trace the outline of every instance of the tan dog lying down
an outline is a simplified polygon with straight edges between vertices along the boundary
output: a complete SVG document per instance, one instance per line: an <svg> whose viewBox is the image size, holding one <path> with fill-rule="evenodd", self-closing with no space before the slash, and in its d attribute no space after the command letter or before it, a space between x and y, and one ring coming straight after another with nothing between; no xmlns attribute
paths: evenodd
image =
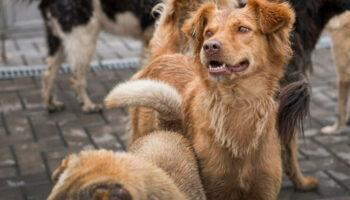
<svg viewBox="0 0 350 200"><path fill-rule="evenodd" d="M337 109L338 111L337 120L332 126L328 126L324 127L321 131L322 133L327 134L339 133L341 127L345 125L346 121L347 107L347 103L349 95L350 83L350 11L336 17L331 20L327 27L329 31L330 29L333 44L332 49L336 67L338 83L338 102Z"/></svg>
<svg viewBox="0 0 350 200"><path fill-rule="evenodd" d="M157 132L150 135L143 137L136 141L130 148L130 153L115 152L104 150L85 151L71 155L62 161L62 165L53 173L53 179L58 180L47 200L156 200L204 200L206 199L198 172L196 160L188 141L178 134L170 132Z"/></svg>

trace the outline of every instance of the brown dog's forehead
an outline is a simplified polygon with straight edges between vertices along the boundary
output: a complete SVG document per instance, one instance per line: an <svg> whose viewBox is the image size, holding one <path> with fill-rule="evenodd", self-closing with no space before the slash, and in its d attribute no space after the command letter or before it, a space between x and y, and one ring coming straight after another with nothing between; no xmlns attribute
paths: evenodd
<svg viewBox="0 0 350 200"><path fill-rule="evenodd" d="M231 9L221 10L216 13L215 16L214 20L211 22L218 25L223 24L227 25L229 22L229 24L244 23L248 23L251 25L253 25L255 21L255 16L254 16L246 9L242 9L236 8L238 9Z"/></svg>

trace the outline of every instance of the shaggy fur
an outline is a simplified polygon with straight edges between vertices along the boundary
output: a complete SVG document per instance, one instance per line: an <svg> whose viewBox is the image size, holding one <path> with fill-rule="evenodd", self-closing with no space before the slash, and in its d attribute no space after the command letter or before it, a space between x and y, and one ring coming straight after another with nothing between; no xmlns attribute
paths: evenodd
<svg viewBox="0 0 350 200"><path fill-rule="evenodd" d="M184 23L183 30L191 39L194 49L194 58L180 54L158 56L142 71L135 75L133 79L149 78L163 81L176 88L182 98L182 105L175 112L182 111L182 131L191 142L198 157L204 186L208 199L277 199L281 183L281 144L276 127L276 123L278 104L273 98L278 87L278 81L283 75L283 68L291 55L289 36L294 20L294 14L287 3L279 4L271 3L261 0L249 0L245 9L238 9L218 10L214 4L206 4L189 19ZM157 128L156 113L148 108L162 109L156 107L157 101L144 108L135 108L131 110L133 140ZM286 168L294 172L290 177L298 180L294 182L297 188L302 189L314 188L318 181L310 177L305 178L301 173L297 165L288 159L283 164L292 164ZM296 148L287 143L281 142L293 150L292 154L296 154ZM112 96L107 96L107 99L119 100L115 92ZM133 102L137 101L134 96L130 96ZM155 82L148 81L149 87Z"/></svg>
<svg viewBox="0 0 350 200"><path fill-rule="evenodd" d="M330 30L333 43L332 49L334 57L336 67L338 82L338 102L337 111L338 109L337 121L331 126L327 126L322 128L321 132L325 134L332 134L339 133L341 127L345 125L346 121L347 107L350 85L350 37L350 11L343 14L332 19L328 25L328 30Z"/></svg>
<svg viewBox="0 0 350 200"><path fill-rule="evenodd" d="M62 165L53 173L53 179L57 182L47 200L135 200L167 199L174 200L204 200L206 199L198 172L198 169L195 157L188 141L179 134L170 132L157 132L137 140L130 148L128 153L120 153L104 150L84 151L78 154L71 155L62 161Z"/></svg>

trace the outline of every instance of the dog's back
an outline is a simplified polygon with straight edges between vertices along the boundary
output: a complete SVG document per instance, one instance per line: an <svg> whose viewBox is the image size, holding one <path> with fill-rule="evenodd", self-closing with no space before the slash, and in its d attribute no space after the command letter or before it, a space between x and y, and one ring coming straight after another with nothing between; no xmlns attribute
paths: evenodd
<svg viewBox="0 0 350 200"><path fill-rule="evenodd" d="M177 133L161 131L163 132L157 132L143 137L133 143L129 149L130 152L152 162L162 169L170 176L181 191L184 192L189 199L195 199L202 200L206 199L199 174L197 163L193 150L189 142L184 137Z"/></svg>

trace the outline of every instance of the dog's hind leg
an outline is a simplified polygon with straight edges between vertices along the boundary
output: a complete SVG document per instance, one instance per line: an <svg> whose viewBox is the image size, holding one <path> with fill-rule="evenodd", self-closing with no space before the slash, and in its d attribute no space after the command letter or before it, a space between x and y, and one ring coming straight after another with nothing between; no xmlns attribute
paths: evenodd
<svg viewBox="0 0 350 200"><path fill-rule="evenodd" d="M298 157L297 138L295 135L290 141L286 140L282 140L282 154L283 168L285 172L294 185L295 189L302 191L308 191L316 189L318 184L318 180L316 178L309 176L304 176L299 168Z"/></svg>
<svg viewBox="0 0 350 200"><path fill-rule="evenodd" d="M59 111L64 109L64 104L56 100L56 97L53 91L53 86L59 69L64 59L64 55L63 48L61 43L61 39L54 35L53 34L51 28L47 26L46 29L48 49L49 50L47 60L47 66L43 74L42 79L42 89L41 94L44 108L48 110L48 112L52 112Z"/></svg>
<svg viewBox="0 0 350 200"><path fill-rule="evenodd" d="M72 70L71 84L76 94L77 99L80 104L82 109L84 113L98 112L102 110L102 106L93 103L90 99L86 90L87 82L86 78L91 59L96 45L99 29L98 24L95 19L91 19L89 25L80 26L73 29L71 33L69 33L65 39L65 50L67 54L67 60Z"/></svg>
<svg viewBox="0 0 350 200"><path fill-rule="evenodd" d="M325 134L334 134L339 133L340 129L344 124L345 126L346 120L347 104L348 98L350 85L350 81L344 80L339 80L338 83L338 98L337 109L338 113L336 122L331 126L327 126L321 129L321 132Z"/></svg>

